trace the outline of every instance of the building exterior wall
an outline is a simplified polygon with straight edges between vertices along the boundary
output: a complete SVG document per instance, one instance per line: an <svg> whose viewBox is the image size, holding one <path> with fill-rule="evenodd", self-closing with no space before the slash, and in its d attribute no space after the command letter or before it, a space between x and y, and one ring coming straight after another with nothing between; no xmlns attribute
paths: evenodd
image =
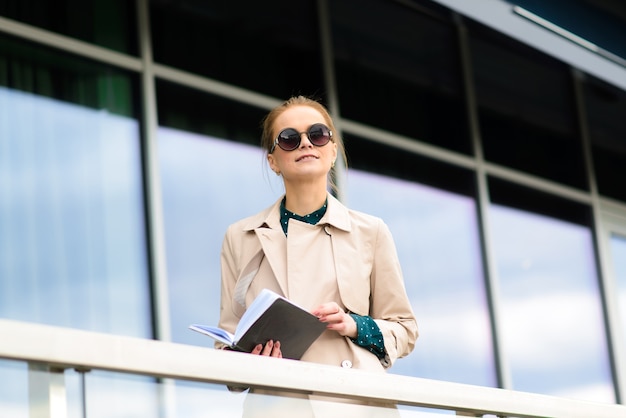
<svg viewBox="0 0 626 418"><path fill-rule="evenodd" d="M421 333L415 352L395 365L391 373L613 403L623 403L626 372L626 191L621 184L626 175L626 68L517 16L504 14L512 5L501 1L380 1L286 1L221 3L200 1L38 1L31 3L0 0L0 317L203 346L213 342L186 329L193 322L216 323L219 312L219 249L227 225L272 204L282 193L282 183L268 171L259 143L261 117L272 107L295 93L317 97L330 108L346 144L349 167L338 167L339 196L348 206L383 217L393 233ZM22 382L28 374L27 366L1 362L0 369ZM0 399L20 399L20 385L10 385Z"/></svg>

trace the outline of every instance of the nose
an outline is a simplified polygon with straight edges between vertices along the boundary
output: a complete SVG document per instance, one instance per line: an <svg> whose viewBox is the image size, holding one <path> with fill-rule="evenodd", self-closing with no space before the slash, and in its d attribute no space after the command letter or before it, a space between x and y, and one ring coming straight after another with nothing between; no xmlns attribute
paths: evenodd
<svg viewBox="0 0 626 418"><path fill-rule="evenodd" d="M306 132L301 132L299 133L300 137L300 143L299 148L309 147L313 147L313 145L310 141L308 135L309 134L305 131Z"/></svg>

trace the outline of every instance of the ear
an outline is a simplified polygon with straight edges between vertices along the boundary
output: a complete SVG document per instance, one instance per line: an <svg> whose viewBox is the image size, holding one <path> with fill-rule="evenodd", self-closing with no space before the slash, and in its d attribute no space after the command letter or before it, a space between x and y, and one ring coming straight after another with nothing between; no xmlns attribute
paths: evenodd
<svg viewBox="0 0 626 418"><path fill-rule="evenodd" d="M277 165L273 154L267 154L267 160L271 170L275 172L275 173L279 173L280 171L279 167Z"/></svg>

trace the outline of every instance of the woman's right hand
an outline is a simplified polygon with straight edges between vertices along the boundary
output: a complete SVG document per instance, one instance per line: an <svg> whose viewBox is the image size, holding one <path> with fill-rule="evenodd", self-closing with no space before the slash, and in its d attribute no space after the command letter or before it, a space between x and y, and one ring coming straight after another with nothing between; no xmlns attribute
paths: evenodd
<svg viewBox="0 0 626 418"><path fill-rule="evenodd" d="M282 353L280 347L280 341L273 342L273 340L269 340L265 345L259 344L251 351L251 354L274 357L278 358L282 358Z"/></svg>

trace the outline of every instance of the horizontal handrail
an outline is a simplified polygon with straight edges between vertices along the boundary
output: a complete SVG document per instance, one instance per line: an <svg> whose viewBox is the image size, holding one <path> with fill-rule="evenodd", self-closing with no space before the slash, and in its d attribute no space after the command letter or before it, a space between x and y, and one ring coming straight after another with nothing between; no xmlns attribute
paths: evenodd
<svg viewBox="0 0 626 418"><path fill-rule="evenodd" d="M451 410L464 414L526 417L611 418L626 416L626 406L583 401L529 393L404 376L387 373L382 374L291 360L255 356L188 345L114 335L0 319L0 358L43 364L56 368L96 369L157 377L230 385L242 385L295 392L389 402L405 405Z"/></svg>

